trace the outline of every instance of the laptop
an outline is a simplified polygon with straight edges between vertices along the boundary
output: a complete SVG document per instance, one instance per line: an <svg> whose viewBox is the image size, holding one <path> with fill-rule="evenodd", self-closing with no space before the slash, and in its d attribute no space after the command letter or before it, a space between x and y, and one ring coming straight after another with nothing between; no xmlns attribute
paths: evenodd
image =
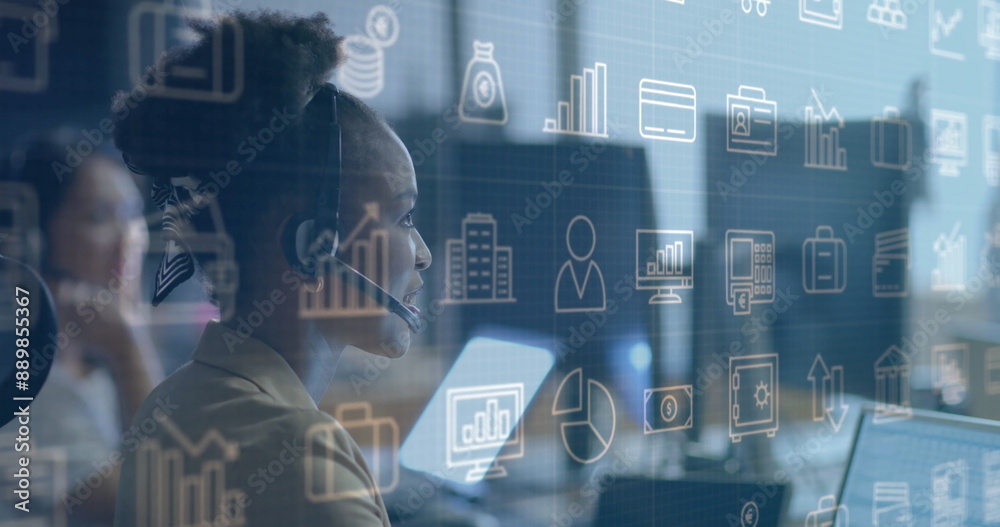
<svg viewBox="0 0 1000 527"><path fill-rule="evenodd" d="M821 519L815 525L871 525L877 527L901 527L931 525L935 527L1000 524L1000 422L933 412L913 410L911 417L887 421L870 407L863 412L839 500L827 507L834 520L830 524Z"/></svg>

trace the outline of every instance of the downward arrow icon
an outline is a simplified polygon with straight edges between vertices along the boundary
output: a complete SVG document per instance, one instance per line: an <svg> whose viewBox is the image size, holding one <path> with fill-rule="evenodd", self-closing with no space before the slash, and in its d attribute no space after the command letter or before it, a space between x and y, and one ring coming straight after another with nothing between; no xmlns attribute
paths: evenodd
<svg viewBox="0 0 1000 527"><path fill-rule="evenodd" d="M849 408L844 399L844 373L843 366L828 367L818 353L807 376L807 380L812 381L813 411L813 421L817 422L827 420L832 427L835 433L839 431Z"/></svg>

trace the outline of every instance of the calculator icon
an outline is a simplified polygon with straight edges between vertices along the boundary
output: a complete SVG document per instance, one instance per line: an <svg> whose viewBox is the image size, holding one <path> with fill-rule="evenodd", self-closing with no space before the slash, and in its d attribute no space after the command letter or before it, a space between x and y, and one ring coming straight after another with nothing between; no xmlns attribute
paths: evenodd
<svg viewBox="0 0 1000 527"><path fill-rule="evenodd" d="M726 284L727 304L733 306L735 315L750 315L750 304L773 303L775 296L775 240L774 233L769 231L730 230L726 234Z"/></svg>

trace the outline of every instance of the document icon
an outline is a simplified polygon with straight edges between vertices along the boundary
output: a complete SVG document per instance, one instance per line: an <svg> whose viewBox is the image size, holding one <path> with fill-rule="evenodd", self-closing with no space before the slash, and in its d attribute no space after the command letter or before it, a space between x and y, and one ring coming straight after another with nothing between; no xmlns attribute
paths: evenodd
<svg viewBox="0 0 1000 527"><path fill-rule="evenodd" d="M777 155L777 111L776 102L767 100L764 89L741 85L737 95L727 94L727 148L728 152L755 153L772 156Z"/></svg>
<svg viewBox="0 0 1000 527"><path fill-rule="evenodd" d="M909 229L899 229L876 234L875 246L875 253L873 257L873 293L875 297L905 297L908 293L909 245Z"/></svg>
<svg viewBox="0 0 1000 527"><path fill-rule="evenodd" d="M693 142L696 137L696 117L697 97L695 88L689 85L664 82L643 78L640 83L640 135L645 138L683 142Z"/></svg>

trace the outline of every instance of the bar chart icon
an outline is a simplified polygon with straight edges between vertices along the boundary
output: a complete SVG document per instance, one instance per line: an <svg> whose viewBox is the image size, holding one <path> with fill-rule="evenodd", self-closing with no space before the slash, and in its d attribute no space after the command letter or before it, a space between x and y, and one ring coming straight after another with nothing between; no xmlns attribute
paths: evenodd
<svg viewBox="0 0 1000 527"><path fill-rule="evenodd" d="M840 146L840 135L845 126L844 121L835 107L831 107L829 111L825 109L816 90L811 90L816 106L807 106L805 110L805 167L839 170L847 171L847 156L846 149Z"/></svg>
<svg viewBox="0 0 1000 527"><path fill-rule="evenodd" d="M955 224L951 232L947 235L941 233L934 243L933 248L937 256L937 266L932 272L932 291L944 291L963 290L965 286L965 266L967 243L966 236L957 234L961 224L960 222Z"/></svg>
<svg viewBox="0 0 1000 527"><path fill-rule="evenodd" d="M585 68L581 75L570 75L570 101L558 101L558 117L545 119L543 132L598 137L607 137L607 64L597 62L593 68Z"/></svg>

